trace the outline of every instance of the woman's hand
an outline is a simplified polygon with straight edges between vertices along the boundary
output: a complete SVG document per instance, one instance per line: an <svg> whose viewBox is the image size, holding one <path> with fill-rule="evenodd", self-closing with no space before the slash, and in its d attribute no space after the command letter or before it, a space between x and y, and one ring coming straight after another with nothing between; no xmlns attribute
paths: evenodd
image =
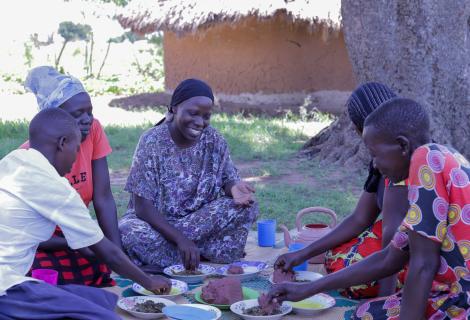
<svg viewBox="0 0 470 320"><path fill-rule="evenodd" d="M200 259L200 253L198 248L193 241L190 240L185 237L183 237L177 241L177 246L182 258L183 264L186 270L196 270L199 265Z"/></svg>
<svg viewBox="0 0 470 320"><path fill-rule="evenodd" d="M157 211L152 201L138 196L139 195L134 195L135 203L135 209L137 217L150 224L151 227L162 235L166 239L170 242L176 245L181 255L183 264L187 270L194 270L199 266L200 256L198 248L193 242L183 235L181 231L177 229L166 220L164 215L158 212Z"/></svg>
<svg viewBox="0 0 470 320"><path fill-rule="evenodd" d="M301 255L301 251L295 251L297 252L292 252L283 254L279 256L274 264L274 268L277 269L281 269L285 271L291 271L293 267L294 267L302 263L306 259L303 259Z"/></svg>
<svg viewBox="0 0 470 320"><path fill-rule="evenodd" d="M171 287L172 285L171 280L168 279L162 276L149 276L148 282L144 284L144 287L148 290L156 294L167 294L171 291Z"/></svg>
<svg viewBox="0 0 470 320"><path fill-rule="evenodd" d="M232 196L236 205L241 205L239 206L247 207L254 203L254 195L255 189L249 184L243 181L239 181L239 182L232 186L231 191Z"/></svg>
<svg viewBox="0 0 470 320"><path fill-rule="evenodd" d="M303 283L303 284L288 282L283 283L274 285L272 289L269 291L268 295L269 301L277 300L281 305L283 301L300 301L311 296L309 284Z"/></svg>

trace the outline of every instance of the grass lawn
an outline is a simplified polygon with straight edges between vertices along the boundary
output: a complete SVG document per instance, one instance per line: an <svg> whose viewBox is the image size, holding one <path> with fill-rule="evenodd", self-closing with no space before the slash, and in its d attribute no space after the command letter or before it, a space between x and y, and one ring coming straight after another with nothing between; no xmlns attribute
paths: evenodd
<svg viewBox="0 0 470 320"><path fill-rule="evenodd" d="M361 177L351 177L345 168L320 167L316 161L296 158L296 153L309 137L304 129L313 124L301 120L258 117L245 118L235 115L215 114L211 122L224 136L230 145L232 157L244 178L253 183L257 190L257 197L260 207L262 218L275 218L278 222L293 227L295 213L302 208L310 206L326 206L336 211L340 218L351 212L355 204L360 191ZM132 126L106 126L106 131L114 152L108 158L112 181L112 190L116 200L119 214L122 215L126 210L128 195L123 189L136 144L142 132L151 126L150 122L146 125ZM14 149L27 139L27 121L7 122L0 120L0 158ZM318 221L325 221L323 217L318 217Z"/></svg>

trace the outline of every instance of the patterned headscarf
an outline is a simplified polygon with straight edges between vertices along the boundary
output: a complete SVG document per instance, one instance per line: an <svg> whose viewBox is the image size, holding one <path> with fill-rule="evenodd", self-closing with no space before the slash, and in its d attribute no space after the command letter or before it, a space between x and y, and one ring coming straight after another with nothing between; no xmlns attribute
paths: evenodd
<svg viewBox="0 0 470 320"><path fill-rule="evenodd" d="M86 91L81 82L74 77L62 74L52 67L48 66L41 66L31 69L29 72L24 85L27 90L35 94L37 101L39 110L58 107L72 97L79 93L86 92Z"/></svg>

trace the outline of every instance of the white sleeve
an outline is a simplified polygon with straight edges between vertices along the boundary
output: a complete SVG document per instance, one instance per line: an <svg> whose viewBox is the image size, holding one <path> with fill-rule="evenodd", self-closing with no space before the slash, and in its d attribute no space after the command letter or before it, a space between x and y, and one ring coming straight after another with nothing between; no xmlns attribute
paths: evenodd
<svg viewBox="0 0 470 320"><path fill-rule="evenodd" d="M21 195L22 200L35 210L39 214L58 225L63 232L69 246L73 249L77 249L90 246L102 240L104 236L96 221L91 218L88 210L77 192L69 183L66 178L60 177L59 175L53 176L47 172L43 172L35 170L26 177L22 175L28 183L21 186L21 190L17 190Z"/></svg>

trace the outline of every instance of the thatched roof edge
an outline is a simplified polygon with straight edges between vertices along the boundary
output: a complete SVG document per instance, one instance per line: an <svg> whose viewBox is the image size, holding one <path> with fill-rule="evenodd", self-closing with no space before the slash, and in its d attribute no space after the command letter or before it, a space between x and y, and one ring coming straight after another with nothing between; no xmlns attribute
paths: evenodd
<svg viewBox="0 0 470 320"><path fill-rule="evenodd" d="M255 17L260 20L270 18L281 13L293 23L298 22L307 23L313 31L318 25L334 31L339 30L341 24L340 9L340 0L228 0L201 0L197 1L183 0L176 1L172 0L135 0L118 13L116 17L122 26L140 34L146 34L158 31L172 31L180 34L191 33L222 23L235 24L247 17Z"/></svg>

